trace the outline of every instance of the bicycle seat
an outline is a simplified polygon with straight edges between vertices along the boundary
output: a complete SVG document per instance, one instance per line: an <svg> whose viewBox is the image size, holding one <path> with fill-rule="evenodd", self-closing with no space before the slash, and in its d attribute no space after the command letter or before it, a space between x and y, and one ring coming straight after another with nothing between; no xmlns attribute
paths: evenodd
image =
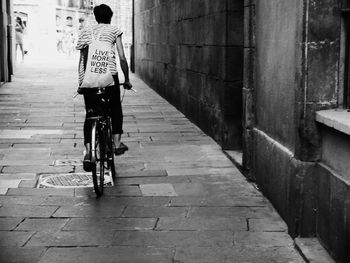
<svg viewBox="0 0 350 263"><path fill-rule="evenodd" d="M105 87L101 88L99 87L87 88L79 87L77 91L78 94L97 94L101 95L106 93L107 88Z"/></svg>

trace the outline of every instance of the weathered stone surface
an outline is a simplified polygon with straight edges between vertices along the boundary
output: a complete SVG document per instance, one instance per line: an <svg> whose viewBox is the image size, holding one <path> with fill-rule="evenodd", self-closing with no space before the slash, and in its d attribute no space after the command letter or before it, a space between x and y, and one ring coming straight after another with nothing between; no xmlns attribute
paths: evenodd
<svg viewBox="0 0 350 263"><path fill-rule="evenodd" d="M117 263L122 262L145 263L161 263L172 262L173 254L173 249L154 248L126 247L91 247L83 248L49 248L40 261L40 263L68 263L73 262L96 263Z"/></svg>
<svg viewBox="0 0 350 263"><path fill-rule="evenodd" d="M6 263L35 263L39 262L40 256L45 252L47 248L43 247L28 248L26 247L5 247L3 243L0 249L0 256L1 262Z"/></svg>
<svg viewBox="0 0 350 263"><path fill-rule="evenodd" d="M16 227L17 232L18 231L37 231L54 230L58 230L62 228L68 221L68 219L64 219L50 218L46 219L36 218L27 218Z"/></svg>
<svg viewBox="0 0 350 263"><path fill-rule="evenodd" d="M106 217L119 217L122 213L125 207L121 206L105 206L101 205L99 206L63 206L58 209L53 215L53 217Z"/></svg>
<svg viewBox="0 0 350 263"><path fill-rule="evenodd" d="M187 213L188 209L185 207L139 207L133 206L135 207L127 207L125 211L123 213L123 217L146 217L150 218L165 217L185 217Z"/></svg>
<svg viewBox="0 0 350 263"><path fill-rule="evenodd" d="M0 217L50 217L57 209L57 207L53 206L42 206L36 205L38 206L30 205L6 205L6 204L1 207L0 208Z"/></svg>
<svg viewBox="0 0 350 263"><path fill-rule="evenodd" d="M8 180L0 179L0 187L3 188L14 188L18 187L19 183L20 185L20 180Z"/></svg>
<svg viewBox="0 0 350 263"><path fill-rule="evenodd" d="M188 216L191 217L228 217L251 218L249 219L258 218L262 218L268 220L276 219L280 219L279 215L271 208L267 206L265 207L203 207L191 207Z"/></svg>
<svg viewBox="0 0 350 263"><path fill-rule="evenodd" d="M234 235L234 244L240 246L263 247L285 247L285 248L289 247L293 247L293 241L292 239L287 233L283 232L235 232Z"/></svg>
<svg viewBox="0 0 350 263"><path fill-rule="evenodd" d="M21 181L18 186L20 188L35 188L37 184L37 180L21 180Z"/></svg>
<svg viewBox="0 0 350 263"><path fill-rule="evenodd" d="M0 231L7 230L13 230L19 224L23 221L23 218L0 218Z"/></svg>
<svg viewBox="0 0 350 263"><path fill-rule="evenodd" d="M35 232L31 232L13 231L0 231L0 247L5 246L20 247L24 245L30 238L33 234Z"/></svg>
<svg viewBox="0 0 350 263"><path fill-rule="evenodd" d="M10 206L11 205L38 205L42 204L44 200L43 199L41 196L11 196L3 195L5 196L0 196L0 205L6 205Z"/></svg>
<svg viewBox="0 0 350 263"><path fill-rule="evenodd" d="M146 231L117 231L113 241L113 245L120 246L140 246L144 247L148 246L155 247L224 247L229 247L233 246L233 233L230 231Z"/></svg>
<svg viewBox="0 0 350 263"><path fill-rule="evenodd" d="M175 261L182 262L190 262L207 263L218 262L222 263L239 262L250 262L259 263L272 262L281 263L288 262L299 263L303 263L304 261L296 251L292 249L278 248L273 247L269 248L264 248L244 247L222 248L219 249L215 248L194 248L180 248L176 249Z"/></svg>
<svg viewBox="0 0 350 263"><path fill-rule="evenodd" d="M26 245L26 247L39 246L54 246L58 247L77 246L107 246L111 244L113 238L114 232L110 231L100 231L96 232L84 231L42 231L34 234L31 238Z"/></svg>
<svg viewBox="0 0 350 263"><path fill-rule="evenodd" d="M247 230L247 223L246 219L238 218L223 218L219 217L211 218L175 218L160 218L157 224L156 230L221 230L242 231Z"/></svg>
<svg viewBox="0 0 350 263"><path fill-rule="evenodd" d="M92 231L93 230L100 231L101 229L108 230L152 230L156 224L157 218L73 218L64 226L63 230L71 231L84 230L88 230Z"/></svg>
<svg viewBox="0 0 350 263"><path fill-rule="evenodd" d="M104 190L104 195L107 196L134 196L140 196L142 195L140 190L138 186L129 185L125 186L123 185L121 186L119 185L115 187L106 187ZM92 190L91 188L77 188L75 191L75 196L83 197L86 196L95 196L95 194Z"/></svg>
<svg viewBox="0 0 350 263"><path fill-rule="evenodd" d="M248 221L249 227L249 231L253 231L272 232L287 232L288 228L286 224L279 218L267 218L251 219L251 217Z"/></svg>
<svg viewBox="0 0 350 263"><path fill-rule="evenodd" d="M213 207L211 206L221 207L234 206L257 207L262 207L267 205L267 201L260 197L251 197L253 196L245 197L238 197L227 199L228 198L207 197L203 197L185 196L183 197L178 197L172 198L170 205L171 206L208 206Z"/></svg>
<svg viewBox="0 0 350 263"><path fill-rule="evenodd" d="M141 191L143 196L177 196L177 194L172 184L142 184L140 185L140 189Z"/></svg>
<svg viewBox="0 0 350 263"><path fill-rule="evenodd" d="M9 190L7 194L7 195L12 196L73 196L74 194L74 189L59 189L39 188L32 189L28 188L14 188Z"/></svg>

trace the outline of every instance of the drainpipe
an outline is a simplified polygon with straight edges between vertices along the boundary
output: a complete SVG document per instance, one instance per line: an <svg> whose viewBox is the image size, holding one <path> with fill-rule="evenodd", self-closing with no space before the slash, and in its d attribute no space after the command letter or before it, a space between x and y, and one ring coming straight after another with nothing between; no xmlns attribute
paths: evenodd
<svg viewBox="0 0 350 263"><path fill-rule="evenodd" d="M132 0L132 41L130 53L130 68L131 72L135 73L135 0Z"/></svg>
<svg viewBox="0 0 350 263"><path fill-rule="evenodd" d="M13 15L12 17L13 11L13 0L8 0L7 2L6 0L7 6L7 19L8 23L7 28L7 32L8 40L7 38L8 48L8 57L9 81L11 81L11 77L14 73L15 50L15 44L13 20Z"/></svg>

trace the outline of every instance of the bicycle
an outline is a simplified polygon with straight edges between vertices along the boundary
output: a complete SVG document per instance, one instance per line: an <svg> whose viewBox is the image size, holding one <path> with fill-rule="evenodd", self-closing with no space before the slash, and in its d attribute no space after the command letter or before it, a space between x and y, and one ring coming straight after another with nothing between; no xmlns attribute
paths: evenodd
<svg viewBox="0 0 350 263"><path fill-rule="evenodd" d="M91 122L91 136L90 159L93 183L95 194L99 197L103 194L105 177L105 172L111 173L112 180L116 180L116 174L113 149L113 140L111 124L111 116L108 104L108 96L106 96L106 88L78 88L78 94L91 94L96 97L99 104L93 112L92 116L88 118Z"/></svg>
<svg viewBox="0 0 350 263"><path fill-rule="evenodd" d="M88 119L92 121L91 130L91 145L89 154L92 171L93 187L98 198L103 194L104 184L105 170L111 173L112 179L114 182L116 179L116 173L114 160L112 128L111 125L111 116L110 109L108 106L109 100L105 93L108 88L79 88L76 95L74 97L79 94L90 94L95 97L98 104L92 115ZM121 101L123 101L125 93L125 88ZM124 86L124 83L120 83L119 86ZM132 87L131 91L136 92Z"/></svg>

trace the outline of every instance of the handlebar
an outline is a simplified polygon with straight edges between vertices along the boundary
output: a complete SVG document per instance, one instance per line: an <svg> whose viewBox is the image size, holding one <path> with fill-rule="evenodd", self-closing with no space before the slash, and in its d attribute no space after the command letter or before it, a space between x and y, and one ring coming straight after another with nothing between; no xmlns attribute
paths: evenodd
<svg viewBox="0 0 350 263"><path fill-rule="evenodd" d="M104 92L105 88L99 88L95 87L97 88L78 88L77 92L74 94L73 98L76 98L77 96L77 95L85 93L83 91L83 90L85 91L92 92L98 94L102 94ZM133 91L135 93L138 91L132 88L131 89L127 89ZM119 83L119 86L123 86L126 84L124 83ZM125 88L124 90L126 90Z"/></svg>

